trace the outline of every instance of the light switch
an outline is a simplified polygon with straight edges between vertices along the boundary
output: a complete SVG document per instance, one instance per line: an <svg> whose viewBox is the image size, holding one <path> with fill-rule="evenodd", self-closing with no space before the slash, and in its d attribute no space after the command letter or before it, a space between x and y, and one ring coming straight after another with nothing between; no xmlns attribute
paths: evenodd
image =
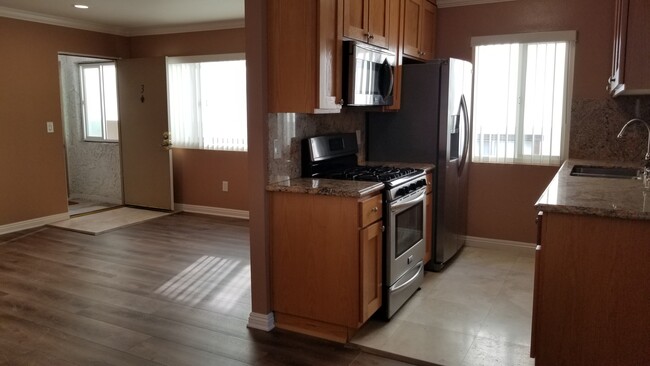
<svg viewBox="0 0 650 366"><path fill-rule="evenodd" d="M53 133L54 131L54 126L52 121L48 121L46 122L47 132L49 133Z"/></svg>

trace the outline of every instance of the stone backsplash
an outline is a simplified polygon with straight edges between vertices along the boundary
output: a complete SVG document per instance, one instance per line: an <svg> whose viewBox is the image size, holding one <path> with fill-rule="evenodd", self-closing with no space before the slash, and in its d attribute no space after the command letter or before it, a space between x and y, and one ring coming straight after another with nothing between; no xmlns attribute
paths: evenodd
<svg viewBox="0 0 650 366"><path fill-rule="evenodd" d="M595 99L576 99L572 102L569 154L569 158L610 161L641 161L646 153L648 135L646 128L641 123L628 126L624 138L616 139L617 134L625 123L636 116L636 106L639 99L639 118L650 122L650 96L633 97L627 96L617 98ZM360 142L359 162L365 162L365 111L346 108L339 114L328 114L318 115L287 113L271 113L268 118L269 133L268 156L268 183L273 183L301 176L301 140L313 136L335 133L352 132L358 133Z"/></svg>
<svg viewBox="0 0 650 366"><path fill-rule="evenodd" d="M357 132L360 141L358 158L360 162L365 161L365 121L366 115L365 111L344 108L340 114L329 114L317 115L290 113L273 113L268 115L269 138L268 149L268 183L273 183L301 176L301 139L321 135L336 133Z"/></svg>
<svg viewBox="0 0 650 366"><path fill-rule="evenodd" d="M623 137L617 140L617 136L620 130L626 122L633 118L638 117L650 123L650 96L625 96L616 98L598 99L574 99L572 106L572 113L570 133L569 158L610 161L641 161L646 153L648 137L648 132L641 122L628 127ZM639 103L639 116L636 115L637 99Z"/></svg>

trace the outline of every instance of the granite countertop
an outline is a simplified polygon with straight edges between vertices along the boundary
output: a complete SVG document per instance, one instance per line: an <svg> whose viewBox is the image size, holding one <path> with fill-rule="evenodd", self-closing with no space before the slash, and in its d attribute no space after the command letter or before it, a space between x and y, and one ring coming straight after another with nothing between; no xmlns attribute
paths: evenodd
<svg viewBox="0 0 650 366"><path fill-rule="evenodd" d="M626 219L633 219L650 220L650 189L644 187L643 179L634 179L604 178L571 176L570 173L575 165L584 165L610 167L630 167L637 168L641 164L635 163L617 163L596 161L578 160L571 159L564 163L535 205L536 209L546 212L593 215Z"/></svg>
<svg viewBox="0 0 650 366"><path fill-rule="evenodd" d="M332 196L360 198L381 192L384 187L384 183L363 181L354 181L330 179L314 178L293 178L266 185L266 190L272 192L286 192L325 195ZM431 172L436 166L432 164L418 163L378 162L367 162L361 165L373 166L390 166L400 168L409 167L423 170L427 173Z"/></svg>
<svg viewBox="0 0 650 366"><path fill-rule="evenodd" d="M328 179L314 178L293 178L288 180L283 181L267 185L266 190L273 192L283 192L300 193L324 195L332 196L360 198L381 192L385 184L377 182L355 181Z"/></svg>

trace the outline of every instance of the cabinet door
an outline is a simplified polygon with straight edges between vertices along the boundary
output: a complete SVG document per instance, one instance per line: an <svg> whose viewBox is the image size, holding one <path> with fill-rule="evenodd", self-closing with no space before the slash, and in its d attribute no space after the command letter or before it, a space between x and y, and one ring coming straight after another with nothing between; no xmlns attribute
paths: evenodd
<svg viewBox="0 0 650 366"><path fill-rule="evenodd" d="M530 357L534 359L536 352L536 334L537 330L536 323L536 318L538 306L540 289L539 290L541 273L540 272L541 265L540 263L541 259L542 239L542 229L543 213L539 212L536 219L537 229L537 239L535 257L534 284L532 317L531 338Z"/></svg>
<svg viewBox="0 0 650 366"><path fill-rule="evenodd" d="M421 38L421 14L423 10L423 0L405 0L404 7L404 17L403 46L403 53L408 56L415 57L419 57Z"/></svg>
<svg viewBox="0 0 650 366"><path fill-rule="evenodd" d="M420 57L426 60L434 60L436 24L436 19L437 7L428 1L423 1L421 33Z"/></svg>
<svg viewBox="0 0 650 366"><path fill-rule="evenodd" d="M612 94L615 94L622 86L624 82L624 74L625 54L627 34L627 22L629 7L629 0L617 0L615 6L614 43L613 48L612 74L609 80L609 89Z"/></svg>
<svg viewBox="0 0 650 366"><path fill-rule="evenodd" d="M343 35L346 37L375 45L384 48L388 48L390 13L389 9L390 5L390 0L343 0Z"/></svg>
<svg viewBox="0 0 650 366"><path fill-rule="evenodd" d="M390 0L372 0L367 2L368 6L368 26L369 40L368 42L379 47L388 48L390 21Z"/></svg>
<svg viewBox="0 0 650 366"><path fill-rule="evenodd" d="M650 57L650 37L648 37L648 20L650 16L650 2L646 0L616 0L612 71L608 88L612 96L625 95L650 95L650 69L647 62Z"/></svg>
<svg viewBox="0 0 650 366"><path fill-rule="evenodd" d="M379 221L361 230L360 239L360 271L361 281L360 322L363 323L379 309L382 303L382 228L381 221Z"/></svg>
<svg viewBox="0 0 650 366"><path fill-rule="evenodd" d="M339 23L337 22L340 8L337 0L306 1L302 0L275 0L268 3L268 86L269 112L276 113L286 112L303 113L338 113L341 109L341 76L340 72L342 60Z"/></svg>
<svg viewBox="0 0 650 366"><path fill-rule="evenodd" d="M367 33L368 35L368 16L367 12L368 4L368 0L343 0L343 35L348 38L355 39L360 41L367 42L368 40Z"/></svg>

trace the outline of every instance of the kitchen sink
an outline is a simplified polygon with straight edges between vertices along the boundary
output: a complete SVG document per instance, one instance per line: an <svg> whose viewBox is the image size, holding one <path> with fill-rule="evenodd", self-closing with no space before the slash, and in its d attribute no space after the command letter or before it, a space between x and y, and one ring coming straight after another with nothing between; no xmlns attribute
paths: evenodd
<svg viewBox="0 0 650 366"><path fill-rule="evenodd" d="M637 178L640 169L635 168L613 167L590 166L582 165L575 165L571 171L570 175L575 176L591 177L610 178L620 178L624 179Z"/></svg>

